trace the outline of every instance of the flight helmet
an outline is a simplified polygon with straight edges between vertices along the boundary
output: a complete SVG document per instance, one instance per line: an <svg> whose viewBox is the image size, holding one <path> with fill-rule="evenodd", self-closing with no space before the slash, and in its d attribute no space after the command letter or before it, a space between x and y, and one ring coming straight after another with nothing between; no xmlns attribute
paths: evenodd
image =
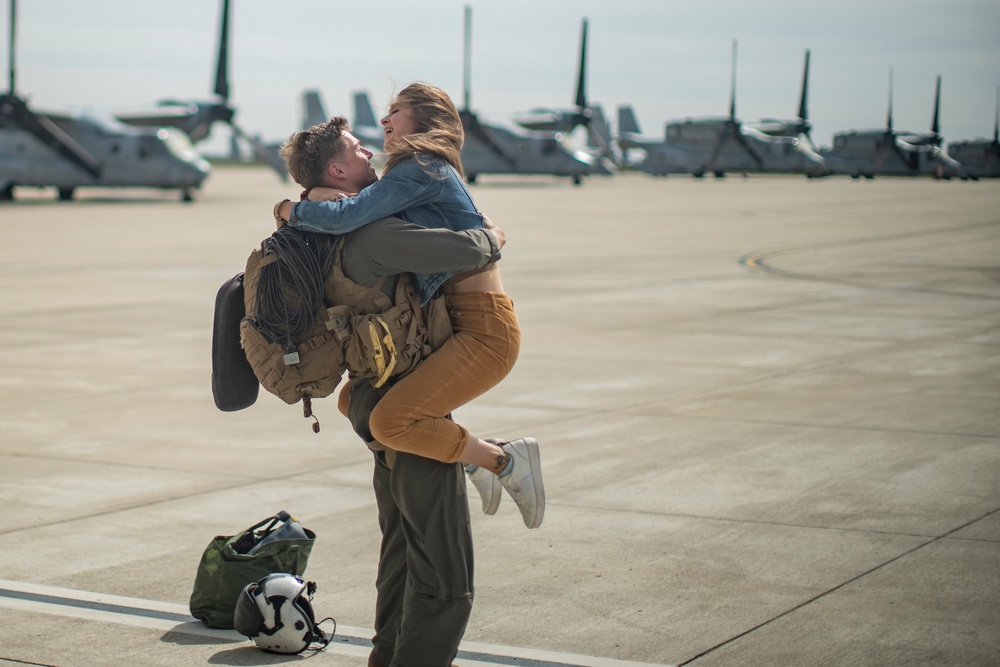
<svg viewBox="0 0 1000 667"><path fill-rule="evenodd" d="M238 598L234 615L234 629L253 640L257 647L268 652L286 654L299 654L307 649L318 650L325 648L332 638L333 632L328 635L319 628L310 602L317 588L315 582L305 582L292 574L282 573L273 573L256 582L252 582L245 587Z"/></svg>

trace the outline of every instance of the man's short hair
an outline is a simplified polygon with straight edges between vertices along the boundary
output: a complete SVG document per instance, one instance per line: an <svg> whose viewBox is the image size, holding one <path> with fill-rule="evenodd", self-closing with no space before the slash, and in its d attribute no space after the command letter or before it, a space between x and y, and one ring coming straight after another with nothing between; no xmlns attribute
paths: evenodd
<svg viewBox="0 0 1000 667"><path fill-rule="evenodd" d="M350 124L344 116L334 116L330 120L294 134L280 147L279 154L284 160L289 173L298 184L305 188L311 188L323 185L327 167L332 162L340 159L346 146L342 138L343 132L350 132Z"/></svg>

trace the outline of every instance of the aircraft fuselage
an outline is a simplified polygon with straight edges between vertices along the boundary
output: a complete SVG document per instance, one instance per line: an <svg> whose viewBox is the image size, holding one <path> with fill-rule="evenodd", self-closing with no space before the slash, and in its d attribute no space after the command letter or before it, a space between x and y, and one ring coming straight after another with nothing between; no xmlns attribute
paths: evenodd
<svg viewBox="0 0 1000 667"><path fill-rule="evenodd" d="M186 136L175 130L160 129L153 131L118 131L90 119L52 114L43 114L81 146L100 163L100 175L95 177L61 156L53 149L14 123L0 129L0 186L7 191L13 186L55 187L68 192L80 186L143 187L190 190L198 188L210 172L210 165L193 150Z"/></svg>
<svg viewBox="0 0 1000 667"><path fill-rule="evenodd" d="M966 140L950 143L947 148L949 155L961 164L961 174L973 178L981 178L1000 177L1000 146L995 140L983 139Z"/></svg>
<svg viewBox="0 0 1000 667"><path fill-rule="evenodd" d="M856 177L863 176L869 178L879 175L931 175L937 177L950 177L960 175L961 165L939 146L927 143L912 143L905 140L905 136L921 137L914 133L893 133L880 129L843 132L833 135L833 147L820 151L832 173L847 174Z"/></svg>
<svg viewBox="0 0 1000 667"><path fill-rule="evenodd" d="M808 142L795 137L770 136L753 129L734 124L726 117L677 121L667 124L664 142L654 142L624 135L618 141L623 148L642 148L647 156L635 167L651 174L689 173L699 176L709 172L720 174L731 172L775 173L801 173L816 175L826 173L824 161Z"/></svg>

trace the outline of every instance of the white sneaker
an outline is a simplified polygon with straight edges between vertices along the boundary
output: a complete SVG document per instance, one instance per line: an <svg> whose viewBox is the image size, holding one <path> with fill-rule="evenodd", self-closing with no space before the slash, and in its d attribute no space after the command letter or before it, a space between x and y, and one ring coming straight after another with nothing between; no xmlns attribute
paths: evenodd
<svg viewBox="0 0 1000 667"><path fill-rule="evenodd" d="M510 455L513 465L510 474L499 479L500 483L512 497L520 509L525 524L530 530L541 525L545 508L545 498L542 480L538 444L535 438L521 438L500 445L503 450Z"/></svg>
<svg viewBox="0 0 1000 667"><path fill-rule="evenodd" d="M488 515L494 515L497 511L502 494L500 481L496 474L482 467L477 467L475 471L471 473L467 473L469 478L481 496L483 512Z"/></svg>

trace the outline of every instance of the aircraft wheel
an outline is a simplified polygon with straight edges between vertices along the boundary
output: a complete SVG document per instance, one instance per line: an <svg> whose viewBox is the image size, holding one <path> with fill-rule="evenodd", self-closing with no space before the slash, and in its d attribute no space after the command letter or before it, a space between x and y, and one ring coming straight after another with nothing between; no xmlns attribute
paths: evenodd
<svg viewBox="0 0 1000 667"><path fill-rule="evenodd" d="M468 184L475 184L477 179L477 174L469 174L466 179Z"/></svg>
<svg viewBox="0 0 1000 667"><path fill-rule="evenodd" d="M192 202L194 199L193 195L190 189L184 188L181 193L181 198L183 202Z"/></svg>
<svg viewBox="0 0 1000 667"><path fill-rule="evenodd" d="M861 174L859 173L852 173L850 176L852 179L857 180L860 178Z"/></svg>
<svg viewBox="0 0 1000 667"><path fill-rule="evenodd" d="M574 175L572 179L573 183L573 184L578 186L582 184L582 179L580 175Z"/></svg>
<svg viewBox="0 0 1000 667"><path fill-rule="evenodd" d="M713 173L716 179L717 178L725 178L726 176L725 172L723 171L714 171Z"/></svg>
<svg viewBox="0 0 1000 667"><path fill-rule="evenodd" d="M874 174L864 174L864 177L868 180L873 180L874 178Z"/></svg>
<svg viewBox="0 0 1000 667"><path fill-rule="evenodd" d="M0 201L14 201L13 188L13 183L0 190Z"/></svg>
<svg viewBox="0 0 1000 667"><path fill-rule="evenodd" d="M58 188L58 199L61 201L69 201L73 199L74 192L74 188L70 187L65 187L63 188Z"/></svg>

